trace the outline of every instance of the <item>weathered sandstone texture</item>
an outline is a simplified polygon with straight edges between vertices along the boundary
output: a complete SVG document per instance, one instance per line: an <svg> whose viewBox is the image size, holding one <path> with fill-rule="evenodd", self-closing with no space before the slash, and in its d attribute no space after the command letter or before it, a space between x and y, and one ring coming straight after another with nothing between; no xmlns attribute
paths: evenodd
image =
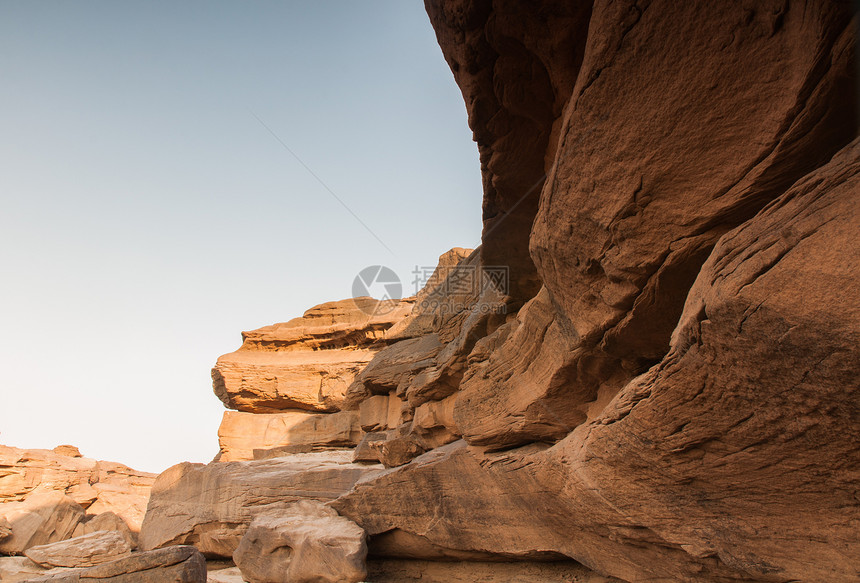
<svg viewBox="0 0 860 583"><path fill-rule="evenodd" d="M266 450L282 450L286 448L305 448L356 447L361 437L358 412L345 412L348 388L356 376L376 354L390 343L388 331L410 314L414 306L414 298L384 302L366 297L320 304L308 310L301 318L243 333L243 343L239 350L221 357L212 371L214 391L226 406L237 411L226 411L219 432L219 461L238 461L266 457Z"/></svg>
<svg viewBox="0 0 860 583"><path fill-rule="evenodd" d="M233 411L225 411L218 433L220 449L219 461L243 461L252 460L265 455L266 451L288 446L331 447L354 447L360 439L359 416L357 412L347 411L329 414L309 413L302 411L292 411L268 414L256 414Z"/></svg>
<svg viewBox="0 0 860 583"><path fill-rule="evenodd" d="M367 547L365 532L353 522L338 515L336 511L318 501L301 500L281 510L268 512L255 517L232 557L248 583L279 583L283 581L294 583L359 583L365 580Z"/></svg>
<svg viewBox="0 0 860 583"><path fill-rule="evenodd" d="M23 502L7 502L0 505L0 519L6 526L7 535L0 540L0 554L19 554L31 547L61 541L71 537L86 515L84 509L70 497L57 490L31 495Z"/></svg>
<svg viewBox="0 0 860 583"><path fill-rule="evenodd" d="M215 393L228 408L251 413L273 413L288 409L295 409L330 413L341 409L346 390L354 377L384 345L385 332L412 310L412 302L408 299L391 306L368 297L321 304L310 309L300 318L243 333L243 343L239 350L220 357L212 372Z"/></svg>
<svg viewBox="0 0 860 583"><path fill-rule="evenodd" d="M24 555L35 563L45 567L88 567L108 562L128 556L131 552L131 547L127 539L120 533L116 531L98 531L92 533L45 545L35 546L24 551Z"/></svg>
<svg viewBox="0 0 860 583"><path fill-rule="evenodd" d="M82 582L121 583L207 583L206 563L203 555L192 546L172 546L166 548L145 552L135 553L129 556L88 568L53 569L40 576L24 580L28 583L78 583Z"/></svg>
<svg viewBox="0 0 860 583"><path fill-rule="evenodd" d="M481 154L485 185L483 267L504 263L511 271L509 317L473 341L455 385L452 434L464 437L363 482L332 505L365 528L373 540L396 537L450 552L488 552L516 558L554 552L626 581L855 581L860 573L860 503L855 491L860 465L860 250L860 146L857 142L856 16L848 2L557 2L429 0L426 5L444 53L463 92ZM385 369L384 350L365 369ZM543 181L539 201L531 195L531 180ZM397 367L406 368L409 360L398 354Z"/></svg>
<svg viewBox="0 0 860 583"><path fill-rule="evenodd" d="M64 493L84 508L89 516L111 511L121 517L132 531L138 531L146 509L150 488L157 475L138 471L118 463L101 461L81 456L80 452L72 446L60 446L52 450L22 449L0 445L0 515L6 502L20 502L32 495L54 492Z"/></svg>
<svg viewBox="0 0 860 583"><path fill-rule="evenodd" d="M542 562L538 563L508 562L482 562L401 560L395 559L377 559L368 562L368 581L374 583L476 583L622 583L618 579L601 576L573 561Z"/></svg>
<svg viewBox="0 0 860 583"><path fill-rule="evenodd" d="M206 465L183 463L169 469L160 475L153 488L149 506L140 535L140 547L145 550L176 544L192 544L208 556L231 558L252 520L260 514L284 508L301 499L326 501L334 499L351 489L358 480L369 478L383 471L380 465L353 464L351 450L293 455L265 460L242 462L217 462Z"/></svg>
<svg viewBox="0 0 860 583"><path fill-rule="evenodd" d="M4 583L17 583L43 575L50 570L35 564L25 556L0 556L0 580Z"/></svg>

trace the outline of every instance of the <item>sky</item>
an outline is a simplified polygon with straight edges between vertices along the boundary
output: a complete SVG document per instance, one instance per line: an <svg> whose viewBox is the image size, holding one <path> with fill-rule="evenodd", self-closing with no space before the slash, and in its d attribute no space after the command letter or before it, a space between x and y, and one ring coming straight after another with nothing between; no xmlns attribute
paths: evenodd
<svg viewBox="0 0 860 583"><path fill-rule="evenodd" d="M218 451L217 430L224 408L212 392L210 370L218 356L240 347L241 331L291 319L317 303L350 297L354 277L367 265L385 265L396 271L409 295L414 267L430 266L450 247L475 247L480 239L481 182L477 150L468 128L464 104L419 0L219 1L0 1L0 311L0 443L29 449L74 444L88 457L120 462L140 470L159 472L180 461L209 462Z"/></svg>

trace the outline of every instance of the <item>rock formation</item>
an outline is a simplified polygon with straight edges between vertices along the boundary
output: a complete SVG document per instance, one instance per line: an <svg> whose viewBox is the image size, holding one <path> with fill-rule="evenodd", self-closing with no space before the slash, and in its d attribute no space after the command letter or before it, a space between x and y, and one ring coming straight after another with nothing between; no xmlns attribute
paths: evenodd
<svg viewBox="0 0 860 583"><path fill-rule="evenodd" d="M331 520L351 520L367 533L371 561L394 560L376 571L433 576L445 570L436 561L460 561L476 579L490 561L517 562L496 571L531 581L568 572L587 581L718 583L857 581L859 570L860 411L860 154L855 7L841 0L768 0L761 2L426 0L426 7L446 59L462 92L481 157L484 186L484 228L481 249L447 252L427 285L415 298L382 305L369 297L321 304L296 320L246 333L240 350L220 358L213 372L214 390L228 408L219 435L222 454L211 465L181 464L162 474L155 484L141 533L143 549L190 543L211 557L236 557L253 579L266 580L268 568L241 540L262 542L275 554L288 555L278 520L299 499L317 500ZM16 538L15 521L0 522L0 546Z"/></svg>
<svg viewBox="0 0 860 583"><path fill-rule="evenodd" d="M121 464L85 458L74 446L62 445L53 450L23 449L0 446L0 554L27 556L0 557L0 581L24 581L36 576L49 577L51 581L78 580L80 569L115 560L129 554L137 545L136 533L140 528L149 498L149 491L157 475L137 471Z"/></svg>
<svg viewBox="0 0 860 583"><path fill-rule="evenodd" d="M220 449L219 461L245 461L265 457L274 450L297 450L356 446L360 437L359 418L357 412L345 411L329 414L311 413L293 410L280 413L257 414L234 411L225 411L218 433Z"/></svg>
<svg viewBox="0 0 860 583"><path fill-rule="evenodd" d="M56 569L39 576L24 580L28 583L83 583L97 581L101 583L207 583L206 563L204 557L193 546L173 546L153 551L136 553L129 556L88 568Z"/></svg>
<svg viewBox="0 0 860 583"><path fill-rule="evenodd" d="M225 412L219 435L221 461L252 460L256 449L263 450L286 446L355 446L360 432L356 415L339 413L344 407L347 389L356 376L387 343L387 331L412 311L412 299L383 302L366 297L321 304L308 310L301 318L243 333L243 343L239 350L219 358L212 372L215 393L228 408L238 410Z"/></svg>
<svg viewBox="0 0 860 583"><path fill-rule="evenodd" d="M33 495L54 492L64 493L83 508L90 517L106 512L112 512L121 517L132 531L139 531L147 505L150 488L157 475L137 471L121 464L96 460L82 456L76 447L66 445L50 450L14 448L0 445L0 515L8 502L21 502Z"/></svg>

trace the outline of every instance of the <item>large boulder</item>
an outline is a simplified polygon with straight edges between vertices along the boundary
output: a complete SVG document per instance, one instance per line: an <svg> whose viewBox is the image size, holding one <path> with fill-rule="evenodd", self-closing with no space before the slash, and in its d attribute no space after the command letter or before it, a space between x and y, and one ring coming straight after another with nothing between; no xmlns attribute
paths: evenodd
<svg viewBox="0 0 860 583"><path fill-rule="evenodd" d="M246 581L250 583L280 583L285 580L294 583L358 583L365 580L367 547L365 532L353 522L338 515L336 511L318 501L302 500L282 510L261 514L254 519L233 555L234 560Z"/></svg>
<svg viewBox="0 0 860 583"><path fill-rule="evenodd" d="M283 508L300 499L331 500L350 490L358 480L369 478L383 470L379 465L353 464L351 450L318 453L298 454L277 458L245 462L218 462L207 465L183 463L173 467L161 474L154 485L148 511L140 534L140 547L146 550L176 544L193 544L209 556L231 557L252 520L262 513Z"/></svg>
<svg viewBox="0 0 860 583"><path fill-rule="evenodd" d="M71 537L79 523L83 520L85 513L84 509L70 497L57 490L44 493L31 495L24 502L7 502L0 504L0 519L7 523L10 534L0 540L0 553L9 554L19 554L31 547L61 541Z"/></svg>

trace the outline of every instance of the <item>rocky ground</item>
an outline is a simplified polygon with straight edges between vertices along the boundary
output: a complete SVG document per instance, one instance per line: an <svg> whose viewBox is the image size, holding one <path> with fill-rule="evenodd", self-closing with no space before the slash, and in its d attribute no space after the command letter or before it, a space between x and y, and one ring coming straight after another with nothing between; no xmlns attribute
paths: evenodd
<svg viewBox="0 0 860 583"><path fill-rule="evenodd" d="M366 297L322 304L291 321L244 333L241 348L220 358L212 372L215 392L227 408L219 433L220 455L212 464L179 464L156 478L86 460L68 448L52 453L8 449L0 490L0 552L15 555L0 560L0 579L150 581L495 581L845 583L860 580L860 244L860 144L857 139L857 17L853 3L832 0L755 2L426 0L428 14L463 97L480 154L484 181L484 232L479 250L454 249L441 257L436 273L417 297L387 304ZM138 497L152 485L143 522Z"/></svg>

